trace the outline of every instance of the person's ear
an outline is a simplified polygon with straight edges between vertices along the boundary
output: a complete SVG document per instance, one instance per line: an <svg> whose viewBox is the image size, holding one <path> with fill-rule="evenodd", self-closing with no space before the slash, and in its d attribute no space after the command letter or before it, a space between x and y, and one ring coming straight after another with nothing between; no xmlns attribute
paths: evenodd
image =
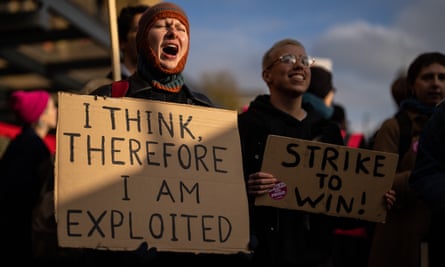
<svg viewBox="0 0 445 267"><path fill-rule="evenodd" d="M263 70L262 75L263 80L266 82L267 85L269 83L271 78L270 77L271 75L269 70Z"/></svg>

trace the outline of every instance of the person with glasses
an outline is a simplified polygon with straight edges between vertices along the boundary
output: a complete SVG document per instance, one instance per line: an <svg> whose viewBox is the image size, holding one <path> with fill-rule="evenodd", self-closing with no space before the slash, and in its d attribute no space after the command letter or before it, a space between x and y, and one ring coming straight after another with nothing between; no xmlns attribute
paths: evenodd
<svg viewBox="0 0 445 267"><path fill-rule="evenodd" d="M252 266L269 266L329 267L333 266L333 231L339 224L344 225L344 220L338 217L301 211L262 206L255 206L254 202L256 197L269 192L280 179L274 174L261 172L261 166L268 135L277 135L308 140L313 140L317 137L317 141L339 145L343 145L343 139L338 124L330 120L320 120L314 124L315 116L319 116L312 106L303 107L302 102L303 95L308 89L311 79L311 67L315 61L307 53L302 43L294 39L282 39L273 44L271 48L264 54L262 62L262 77L269 89L269 94L258 95L249 105L246 111L239 114L238 125L241 141L244 174L249 201L250 223L252 234L252 240L256 240L252 261ZM388 191L384 196L387 209L391 208L395 200L395 195Z"/></svg>
<svg viewBox="0 0 445 267"><path fill-rule="evenodd" d="M264 54L262 62L262 76L269 89L269 94L259 95L250 103L248 109L239 115L238 122L242 148L244 173L249 200L250 219L252 234L258 239L258 246L255 248L252 261L254 266L315 266L319 267L330 266L332 250L332 241L335 217L326 215L254 205L255 197L268 192L280 178L273 174L260 172L263 155L267 137L271 134L301 139L312 140L314 136L314 131L312 122L313 110L302 108L302 97L308 88L311 78L310 66L315 62L309 57L303 44L293 39L284 39L277 42ZM317 125L324 132L320 141L342 145L343 141L339 127L334 123L326 120L324 125Z"/></svg>

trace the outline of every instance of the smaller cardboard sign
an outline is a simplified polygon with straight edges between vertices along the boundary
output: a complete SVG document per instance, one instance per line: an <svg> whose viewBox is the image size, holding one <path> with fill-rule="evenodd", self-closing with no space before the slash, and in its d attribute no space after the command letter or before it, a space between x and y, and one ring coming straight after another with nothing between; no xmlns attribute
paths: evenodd
<svg viewBox="0 0 445 267"><path fill-rule="evenodd" d="M279 136L269 135L267 142L261 171L274 174L280 181L269 193L256 198L256 205L270 206L279 208L292 209L343 217L349 217L376 222L384 223L386 218L386 206L384 195L391 188L395 174L398 158L397 154L354 148Z"/></svg>

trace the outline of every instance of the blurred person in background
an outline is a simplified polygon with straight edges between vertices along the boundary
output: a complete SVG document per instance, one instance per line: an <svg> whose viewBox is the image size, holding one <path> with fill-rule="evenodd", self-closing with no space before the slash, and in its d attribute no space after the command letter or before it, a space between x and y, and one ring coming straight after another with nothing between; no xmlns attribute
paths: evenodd
<svg viewBox="0 0 445 267"><path fill-rule="evenodd" d="M412 94L407 83L406 75L402 73L403 74L400 74L395 78L391 84L390 88L392 97L398 109L403 101L404 100L409 98L413 95Z"/></svg>
<svg viewBox="0 0 445 267"><path fill-rule="evenodd" d="M316 65L316 61L310 68L311 74L311 79L307 90L302 97L302 107L307 110L311 110L311 120L313 135L312 141L318 141L324 137L322 136L327 134L325 127L330 124L326 121L332 121L332 116L334 115L334 109L333 102L336 90L333 84L333 77L332 72L322 65ZM336 125L338 122L333 121Z"/></svg>
<svg viewBox="0 0 445 267"><path fill-rule="evenodd" d="M374 223L362 220L348 219L349 220L344 219L344 224L334 229L334 266L343 266L366 267L367 265L372 233L374 227ZM351 133L348 128L346 112L345 108L341 105L337 103L333 104L334 111L331 120L337 123L340 127L344 143L347 147L367 149L367 146L365 136L361 133Z"/></svg>
<svg viewBox="0 0 445 267"><path fill-rule="evenodd" d="M368 146L364 134L359 132L352 132L349 130L347 117L346 112L344 106L338 103L333 103L333 107L334 111L331 119L339 125L344 140L344 144L350 147L361 148L368 148Z"/></svg>
<svg viewBox="0 0 445 267"><path fill-rule="evenodd" d="M384 121L375 136L373 146L375 150L398 154L399 158L392 189L396 191L397 200L393 208L388 212L385 224L376 224L373 237L369 260L369 267L383 267L387 266L396 267L421 267L421 244L426 239L430 222L430 209L409 186L409 178L416 159L419 138L426 123L433 113L435 106L445 97L445 55L438 52L428 52L418 55L411 63L407 71L406 82L412 96L401 102L400 109L406 117L409 124L409 137L408 142L402 141L403 131L395 116Z"/></svg>
<svg viewBox="0 0 445 267"><path fill-rule="evenodd" d="M138 29L138 25L141 17L144 12L150 7L142 4L140 5L130 5L122 8L120 12L117 20L118 32L119 46L121 59L121 79L126 79L132 75L136 71L137 67L137 56L138 56L136 44L136 34ZM107 78L113 79L111 71L107 76Z"/></svg>
<svg viewBox="0 0 445 267"><path fill-rule="evenodd" d="M410 129L404 130L406 128L410 128L407 124L411 125L409 119L404 112L399 112L401 103L406 99L411 98L412 94L407 82L405 73L399 73L392 82L390 86L390 92L396 108L395 118L399 124L399 128L403 130L400 131L405 135L401 139L405 140L406 139L410 139L411 137ZM366 142L368 147L372 149L374 142L375 136L378 130L378 128L368 137Z"/></svg>
<svg viewBox="0 0 445 267"><path fill-rule="evenodd" d="M415 166L410 177L410 184L413 188L432 210L432 214L430 232L428 238L428 256L429 267L440 267L445 265L445 259L443 253L445 250L445 159L445 102L443 99L436 109L431 118L424 127L419 143Z"/></svg>
<svg viewBox="0 0 445 267"><path fill-rule="evenodd" d="M137 69L137 56L136 37L139 21L142 15L149 7L148 5L140 4L136 5L129 5L122 8L117 19L118 34L120 57L120 69L121 73L120 78L125 79L129 78ZM89 94L94 90L103 85L110 84L113 80L113 72L109 71L106 77L93 79L87 82L80 91L81 94Z"/></svg>
<svg viewBox="0 0 445 267"><path fill-rule="evenodd" d="M33 212L39 202L39 197L43 187L53 179L53 155L44 141L45 136L52 130L56 129L57 119L57 110L54 100L48 92L43 90L34 91L16 91L11 94L10 100L11 108L22 126L21 131L14 139L10 141L0 161L0 171L2 179L1 194L2 212L7 218L2 219L1 226L3 232L2 237L4 244L5 257L12 257L10 262L18 263L22 262L28 264L32 261L35 265L35 251L32 228L32 222Z"/></svg>

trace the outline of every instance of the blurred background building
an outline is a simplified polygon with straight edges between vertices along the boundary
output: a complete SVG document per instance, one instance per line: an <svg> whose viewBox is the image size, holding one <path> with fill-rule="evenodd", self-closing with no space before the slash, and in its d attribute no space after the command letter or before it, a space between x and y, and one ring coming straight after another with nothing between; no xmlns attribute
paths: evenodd
<svg viewBox="0 0 445 267"><path fill-rule="evenodd" d="M160 1L141 0L137 1L125 0L116 0L109 6L110 0L2 0L0 4L0 63L0 121L12 121L7 101L9 94L15 90L45 89L54 93L60 90L68 92L79 92L89 80L106 76L112 65L112 41L110 35L109 17L111 13L108 8L114 6L116 10L114 14L119 14L120 9L125 5L142 3L152 5Z"/></svg>

